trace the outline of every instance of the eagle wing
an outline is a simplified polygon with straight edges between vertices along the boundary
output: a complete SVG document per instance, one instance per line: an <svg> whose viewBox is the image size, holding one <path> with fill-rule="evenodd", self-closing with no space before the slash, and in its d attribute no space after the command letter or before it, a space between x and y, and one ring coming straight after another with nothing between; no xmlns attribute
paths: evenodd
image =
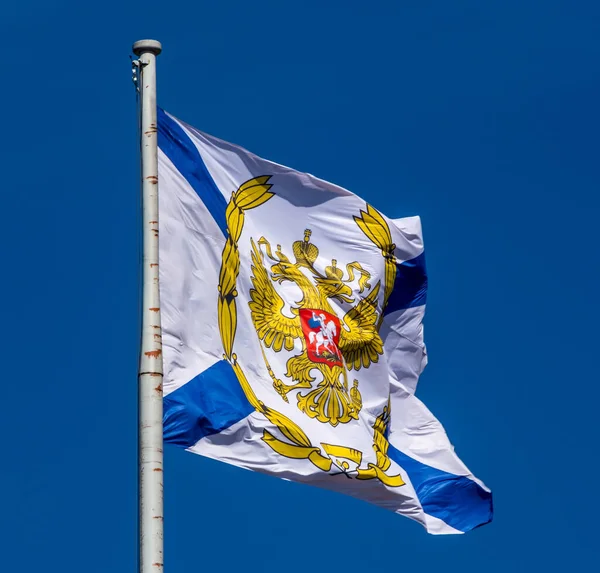
<svg viewBox="0 0 600 573"><path fill-rule="evenodd" d="M262 261L263 255L252 240L252 274L251 278L253 287L250 291L251 300L249 303L252 319L258 335L267 347L271 347L277 352L284 348L289 351L294 348L294 339L303 337L299 316L289 317L283 314L284 302L277 292L269 275Z"/></svg>
<svg viewBox="0 0 600 573"><path fill-rule="evenodd" d="M380 282L378 282L370 293L344 315L342 325L339 342L339 348L349 370L358 370L362 367L367 368L372 363L376 363L383 352L383 343L379 335L377 325L378 320L377 305L377 298L380 288Z"/></svg>

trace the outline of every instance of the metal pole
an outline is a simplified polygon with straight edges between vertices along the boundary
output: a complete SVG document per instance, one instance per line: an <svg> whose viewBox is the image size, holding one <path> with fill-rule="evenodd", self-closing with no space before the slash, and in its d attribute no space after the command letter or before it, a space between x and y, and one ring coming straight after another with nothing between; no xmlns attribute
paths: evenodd
<svg viewBox="0 0 600 573"><path fill-rule="evenodd" d="M141 128L143 257L142 334L139 376L139 432L138 436L139 474L139 573L163 572L163 429L162 425L163 403L162 383L163 379L158 260L158 165L156 87L156 57L162 50L161 44L154 40L140 40L133 45L133 51L139 59L139 83L141 95Z"/></svg>

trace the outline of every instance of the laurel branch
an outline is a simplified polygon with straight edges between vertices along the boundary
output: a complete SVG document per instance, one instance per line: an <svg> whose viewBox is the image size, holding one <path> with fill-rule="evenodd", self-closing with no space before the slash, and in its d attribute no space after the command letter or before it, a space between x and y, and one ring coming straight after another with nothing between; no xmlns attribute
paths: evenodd
<svg viewBox="0 0 600 573"><path fill-rule="evenodd" d="M354 220L366 236L380 249L385 261L385 281L384 300L382 310L386 308L389 297L393 291L396 275L396 259L394 253L396 246L393 242L389 226L381 214L374 208L367 203L367 211L360 210L360 217L355 216ZM383 310L378 321L380 326L383 319Z"/></svg>

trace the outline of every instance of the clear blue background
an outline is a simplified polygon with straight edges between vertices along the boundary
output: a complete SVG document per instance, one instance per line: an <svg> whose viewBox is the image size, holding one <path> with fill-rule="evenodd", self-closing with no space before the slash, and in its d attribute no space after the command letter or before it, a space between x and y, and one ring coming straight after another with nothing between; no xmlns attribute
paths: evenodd
<svg viewBox="0 0 600 573"><path fill-rule="evenodd" d="M163 2L35 2L8 0L0 18L1 57L2 271L2 398L0 468L2 569L17 572L135 571L136 560L136 383L139 307L138 169L135 100L128 57L132 41L151 36L164 42L159 62L159 102L165 109L201 129L267 157L350 188L391 216L422 215L430 276L426 332L430 361L417 393L444 424L462 459L495 491L495 523L464 536L432 538L415 523L356 500L246 472L171 448L166 449L166 571L317 572L317 561L336 571L514 572L592 571L598 564L599 389L598 346L600 87L600 3L589 1L495 1L283 2L279 1Z"/></svg>

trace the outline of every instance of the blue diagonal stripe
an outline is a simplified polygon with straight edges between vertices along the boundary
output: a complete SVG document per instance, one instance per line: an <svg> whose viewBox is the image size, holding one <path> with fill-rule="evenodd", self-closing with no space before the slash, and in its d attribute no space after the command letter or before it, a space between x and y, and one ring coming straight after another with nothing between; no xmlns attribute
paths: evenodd
<svg viewBox="0 0 600 573"><path fill-rule="evenodd" d="M393 290L389 298L384 313L386 315L396 311L423 305L426 303L427 295L427 276L424 251L418 256L410 260L397 264L396 271L396 277Z"/></svg>
<svg viewBox="0 0 600 573"><path fill-rule="evenodd" d="M407 472L424 512L438 518L459 531L466 532L492 521L493 515L492 494L467 477L455 475L433 468L418 461L403 453L390 444L388 456Z"/></svg>
<svg viewBox="0 0 600 573"><path fill-rule="evenodd" d="M248 401L230 364L222 359L201 373L186 384L165 397L163 401L163 433L165 442L185 447L191 447L203 437L221 432L249 415L254 409Z"/></svg>
<svg viewBox="0 0 600 573"><path fill-rule="evenodd" d="M158 107L158 143L159 147L196 192L225 236L227 236L226 211L227 203L225 198L218 188L206 167L196 146L178 123L163 110Z"/></svg>

